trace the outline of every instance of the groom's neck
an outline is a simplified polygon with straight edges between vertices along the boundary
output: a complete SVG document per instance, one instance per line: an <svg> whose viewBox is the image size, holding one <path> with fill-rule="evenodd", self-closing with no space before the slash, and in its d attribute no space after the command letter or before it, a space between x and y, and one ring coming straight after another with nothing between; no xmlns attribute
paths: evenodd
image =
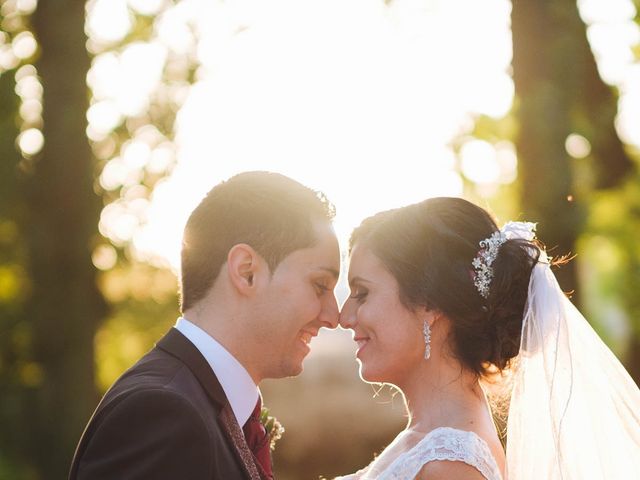
<svg viewBox="0 0 640 480"><path fill-rule="evenodd" d="M255 361L251 346L253 342L251 337L252 333L247 327L249 323L242 312L228 308L223 304L217 304L206 300L204 302L200 302L192 308L183 312L183 316L192 323L200 328L220 344L237 360L242 364L257 385L263 380L254 365Z"/></svg>

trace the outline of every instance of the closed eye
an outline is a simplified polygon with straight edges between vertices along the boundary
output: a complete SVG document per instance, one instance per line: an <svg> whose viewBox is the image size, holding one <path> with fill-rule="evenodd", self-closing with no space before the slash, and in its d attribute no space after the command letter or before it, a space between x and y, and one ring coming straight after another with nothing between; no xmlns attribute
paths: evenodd
<svg viewBox="0 0 640 480"><path fill-rule="evenodd" d="M364 300L368 293L368 291L367 290L358 288L354 292L353 290L349 298L354 299L360 301Z"/></svg>
<svg viewBox="0 0 640 480"><path fill-rule="evenodd" d="M326 284L322 283L315 283L314 286L318 295L321 295L329 291L330 291L330 289Z"/></svg>

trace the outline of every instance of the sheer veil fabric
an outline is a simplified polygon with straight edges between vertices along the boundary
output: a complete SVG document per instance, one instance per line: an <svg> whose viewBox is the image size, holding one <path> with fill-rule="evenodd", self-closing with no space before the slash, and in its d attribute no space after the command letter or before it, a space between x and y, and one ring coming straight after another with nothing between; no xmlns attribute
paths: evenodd
<svg viewBox="0 0 640 480"><path fill-rule="evenodd" d="M565 296L551 270L546 254L542 252L540 259L532 271L524 317L520 352L515 369L507 429L507 480L607 480L640 478L640 391L622 365L594 331L582 315Z"/></svg>

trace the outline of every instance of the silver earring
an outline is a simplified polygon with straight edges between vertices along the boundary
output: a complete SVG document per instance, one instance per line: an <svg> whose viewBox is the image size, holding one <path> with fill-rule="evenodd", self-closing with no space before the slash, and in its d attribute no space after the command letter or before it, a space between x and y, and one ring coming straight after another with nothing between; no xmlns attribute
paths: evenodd
<svg viewBox="0 0 640 480"><path fill-rule="evenodd" d="M430 358L431 349L430 345L431 339L431 330L429 325L427 321L425 319L423 326L423 333L425 345L425 352L424 356L425 360Z"/></svg>

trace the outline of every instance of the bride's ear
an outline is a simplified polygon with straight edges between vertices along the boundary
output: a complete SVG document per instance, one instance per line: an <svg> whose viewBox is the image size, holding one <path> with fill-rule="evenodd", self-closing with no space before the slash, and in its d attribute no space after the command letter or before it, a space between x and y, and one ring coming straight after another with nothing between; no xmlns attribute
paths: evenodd
<svg viewBox="0 0 640 480"><path fill-rule="evenodd" d="M419 309L419 316L422 323L426 322L432 328L440 319L444 315L440 311L434 308L426 306L420 306Z"/></svg>

